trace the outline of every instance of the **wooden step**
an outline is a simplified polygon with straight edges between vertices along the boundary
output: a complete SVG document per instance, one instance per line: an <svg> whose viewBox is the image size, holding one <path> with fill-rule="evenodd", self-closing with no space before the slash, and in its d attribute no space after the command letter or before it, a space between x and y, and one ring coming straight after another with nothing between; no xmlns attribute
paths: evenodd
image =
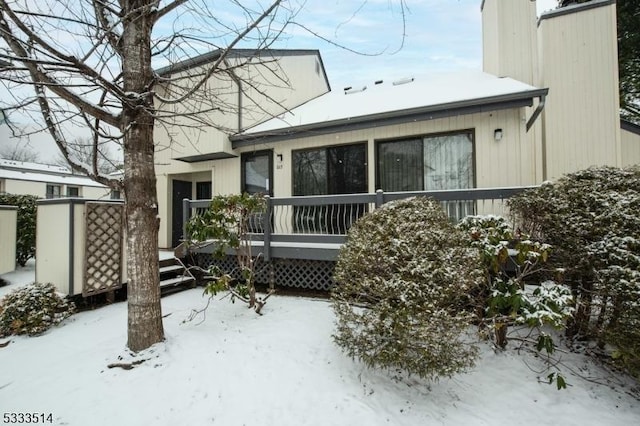
<svg viewBox="0 0 640 426"><path fill-rule="evenodd" d="M185 276L181 276L183 275L176 277L160 281L160 287L176 286L178 285L195 283L195 279L193 277Z"/></svg>
<svg viewBox="0 0 640 426"><path fill-rule="evenodd" d="M185 289L194 287L196 283L196 280L190 272L178 258L168 258L166 259L162 259L159 263L160 287L163 296Z"/></svg>
<svg viewBox="0 0 640 426"><path fill-rule="evenodd" d="M166 273L173 272L177 272L181 273L186 269L181 265L177 264L173 264L173 265L164 266L160 266L159 271L161 275Z"/></svg>

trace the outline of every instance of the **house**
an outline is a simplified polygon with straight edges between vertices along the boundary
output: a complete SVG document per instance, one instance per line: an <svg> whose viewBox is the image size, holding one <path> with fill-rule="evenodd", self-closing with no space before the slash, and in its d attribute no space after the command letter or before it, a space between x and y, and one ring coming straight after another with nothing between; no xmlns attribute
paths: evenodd
<svg viewBox="0 0 640 426"><path fill-rule="evenodd" d="M220 113L213 118L219 128L178 128L179 119L157 129L157 168L161 247L176 246L182 231L182 198L207 199L213 194L261 192L277 197L371 193L378 191L459 190L471 188L516 187L534 185L592 165L622 166L640 163L640 134L638 126L620 120L619 112L615 0L596 0L545 13L537 20L534 1L526 0L483 0L481 7L483 26L483 71L440 74L420 74L396 81L379 80L366 85L330 90L318 51L267 51L281 75L287 76L290 87L272 84L265 73L258 73L272 101L267 108L256 98L264 91L248 95L233 75L213 76L208 90L218 90L239 113ZM219 51L158 71L161 76L181 75L212 61ZM319 216L299 215L294 207L291 232L301 232L309 222L327 221L326 212ZM250 63L234 69L236 73L257 74ZM231 61L241 61L246 50L233 53ZM337 213L343 217L350 214L343 210ZM462 200L455 208L466 206Z"/></svg>
<svg viewBox="0 0 640 426"><path fill-rule="evenodd" d="M120 198L119 194L112 194L109 188L92 180L85 176L73 174L67 167L0 159L0 193L31 195L41 198L55 198L72 197L92 199L108 199L112 197Z"/></svg>

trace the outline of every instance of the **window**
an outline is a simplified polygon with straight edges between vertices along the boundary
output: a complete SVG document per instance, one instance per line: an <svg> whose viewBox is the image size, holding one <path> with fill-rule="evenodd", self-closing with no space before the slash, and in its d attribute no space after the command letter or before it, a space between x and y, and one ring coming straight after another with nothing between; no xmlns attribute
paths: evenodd
<svg viewBox="0 0 640 426"><path fill-rule="evenodd" d="M212 182L196 182L196 200L210 200L212 197ZM196 208L196 214L203 214L208 208Z"/></svg>
<svg viewBox="0 0 640 426"><path fill-rule="evenodd" d="M297 151L293 151L293 196L347 194L367 192L367 155L365 143L356 144ZM367 206L359 204L340 204L342 205L302 206L294 208L294 232L305 233L316 233L339 234L345 233L352 223L367 212Z"/></svg>
<svg viewBox="0 0 640 426"><path fill-rule="evenodd" d="M203 200L211 199L212 197L212 182L208 181L209 182L196 182L196 199L201 200L205 199Z"/></svg>
<svg viewBox="0 0 640 426"><path fill-rule="evenodd" d="M55 185L47 184L46 187L46 197L47 199L60 198L61 196L61 186L59 185Z"/></svg>
<svg viewBox="0 0 640 426"><path fill-rule="evenodd" d="M242 191L251 194L259 194L272 195L272 183L273 179L272 172L272 151L260 151L259 152L243 153L241 156L242 180Z"/></svg>
<svg viewBox="0 0 640 426"><path fill-rule="evenodd" d="M469 131L454 134L431 136L403 140L378 142L378 187L386 191L407 191L465 189L474 187L473 134Z"/></svg>
<svg viewBox="0 0 640 426"><path fill-rule="evenodd" d="M111 191L110 198L114 200L118 200L122 199L121 193L120 190L112 189Z"/></svg>
<svg viewBox="0 0 640 426"><path fill-rule="evenodd" d="M71 186L67 186L67 194L66 192L67 197L79 197L80 195L79 188L77 187Z"/></svg>
<svg viewBox="0 0 640 426"><path fill-rule="evenodd" d="M366 143L357 144L300 151L293 151L293 185L293 196L362 193L367 191Z"/></svg>
<svg viewBox="0 0 640 426"><path fill-rule="evenodd" d="M377 187L385 191L408 191L464 189L473 188L475 184L473 131L464 131L459 133L435 135L401 140L379 142L377 146ZM458 219L474 212L474 203L463 201L461 202L447 202L443 205L451 217Z"/></svg>

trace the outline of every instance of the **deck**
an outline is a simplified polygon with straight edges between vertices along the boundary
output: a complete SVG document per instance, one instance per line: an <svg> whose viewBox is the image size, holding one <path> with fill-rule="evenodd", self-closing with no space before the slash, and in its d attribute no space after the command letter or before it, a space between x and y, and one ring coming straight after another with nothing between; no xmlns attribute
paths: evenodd
<svg viewBox="0 0 640 426"><path fill-rule="evenodd" d="M326 290L333 285L332 274L339 251L345 241L348 229L358 218L390 201L417 196L427 196L438 200L449 217L455 222L469 215L484 215L488 214L507 215L505 200L510 197L532 187L503 188L387 193L379 191L374 194L356 194L275 198L267 197L266 210L254 223L254 233L250 234L253 255L262 257L266 267L258 274L258 281L275 282L285 286ZM199 265L205 267L214 264L229 272L237 266L232 252L228 252L227 260L216 260L211 256L215 247L214 241L196 248ZM183 218L185 223L194 215L208 207L209 200L185 200L183 202Z"/></svg>

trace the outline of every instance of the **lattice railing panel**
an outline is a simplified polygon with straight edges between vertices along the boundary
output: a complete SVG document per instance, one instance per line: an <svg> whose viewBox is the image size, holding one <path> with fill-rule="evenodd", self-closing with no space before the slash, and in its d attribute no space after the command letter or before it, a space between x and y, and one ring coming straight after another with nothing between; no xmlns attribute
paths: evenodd
<svg viewBox="0 0 640 426"><path fill-rule="evenodd" d="M304 289L323 290L328 290L335 284L332 278L335 263L331 261L308 260L298 259L284 259L276 258L272 260L271 265L267 264L261 264L256 279L257 283L268 284L270 279L271 267L273 270L274 282L276 286L291 287ZM222 271L231 275L235 278L240 278L237 261L234 256L227 256L221 259L214 258L211 254L199 253L196 258L199 267L208 268L212 265L218 266Z"/></svg>
<svg viewBox="0 0 640 426"><path fill-rule="evenodd" d="M114 290L121 287L121 275L123 232L123 221L124 205L115 203L85 203L85 228L86 232L85 249L85 277L83 285L83 296L87 296Z"/></svg>

